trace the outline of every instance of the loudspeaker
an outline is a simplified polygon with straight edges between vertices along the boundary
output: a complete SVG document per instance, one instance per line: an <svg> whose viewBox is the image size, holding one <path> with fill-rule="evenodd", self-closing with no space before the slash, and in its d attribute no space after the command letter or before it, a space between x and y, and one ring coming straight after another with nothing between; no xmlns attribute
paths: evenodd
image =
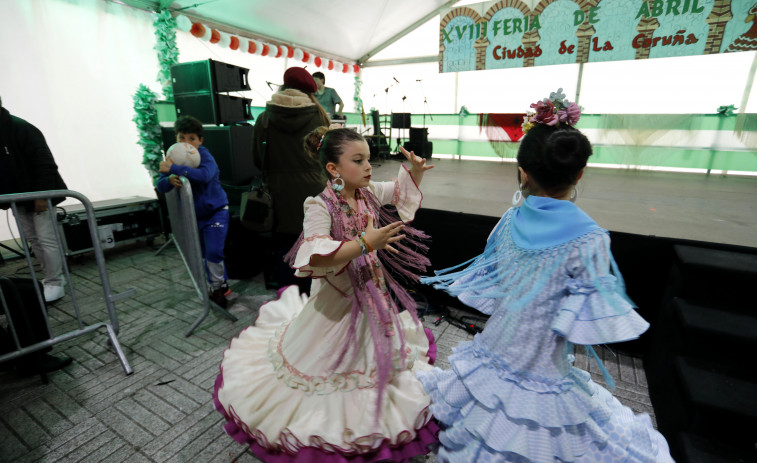
<svg viewBox="0 0 757 463"><path fill-rule="evenodd" d="M409 141L418 144L428 141L428 128L409 128Z"/></svg>
<svg viewBox="0 0 757 463"><path fill-rule="evenodd" d="M189 93L211 93L250 90L248 79L248 69L216 61L209 59L209 60L181 63L171 66L171 73L174 95Z"/></svg>
<svg viewBox="0 0 757 463"><path fill-rule="evenodd" d="M217 164L220 172L220 181L225 184L237 186L250 184L254 176L260 175L260 171L254 166L252 159L252 148L253 126L248 124L229 126L203 126L203 144L210 152ZM165 151L176 142L175 131L170 127L162 127L163 146Z"/></svg>
<svg viewBox="0 0 757 463"><path fill-rule="evenodd" d="M391 127L401 129L409 129L411 125L410 119L412 115L409 113L392 113L391 122Z"/></svg>
<svg viewBox="0 0 757 463"><path fill-rule="evenodd" d="M426 141L417 143L410 141L403 144L404 148L409 151L413 151L415 155L425 158L430 158L432 155L433 147L433 143Z"/></svg>
<svg viewBox="0 0 757 463"><path fill-rule="evenodd" d="M253 119L250 107L251 99L230 96L221 94L211 93L197 93L193 94L175 94L174 97L177 116L187 115L192 116L198 119L204 124L226 124L251 120Z"/></svg>

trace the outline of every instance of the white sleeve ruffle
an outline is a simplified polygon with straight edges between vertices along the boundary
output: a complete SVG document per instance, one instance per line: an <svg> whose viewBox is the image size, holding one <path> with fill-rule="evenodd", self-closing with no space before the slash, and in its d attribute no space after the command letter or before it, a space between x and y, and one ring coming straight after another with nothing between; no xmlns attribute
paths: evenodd
<svg viewBox="0 0 757 463"><path fill-rule="evenodd" d="M327 256L337 252L344 242L334 240L331 236L331 217L326 205L320 197L308 197L304 203L305 217L303 225L303 239L294 261L295 275L301 277L323 278L329 274L337 274L344 270L347 264L337 267L316 267L309 265L313 255Z"/></svg>
<svg viewBox="0 0 757 463"><path fill-rule="evenodd" d="M399 170L398 177L390 182L372 182L369 187L379 200L382 205L391 204L395 206L402 221L409 222L413 220L416 212L421 206L423 196L408 169L403 164Z"/></svg>

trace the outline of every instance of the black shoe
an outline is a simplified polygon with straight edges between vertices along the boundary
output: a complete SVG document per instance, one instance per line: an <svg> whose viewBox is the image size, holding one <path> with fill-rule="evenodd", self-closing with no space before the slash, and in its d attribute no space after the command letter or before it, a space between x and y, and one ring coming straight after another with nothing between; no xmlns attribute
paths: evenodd
<svg viewBox="0 0 757 463"><path fill-rule="evenodd" d="M211 291L210 296L210 300L222 308L226 308L228 304L225 294L228 289L221 287L221 288Z"/></svg>
<svg viewBox="0 0 757 463"><path fill-rule="evenodd" d="M43 354L36 357L25 358L22 360L17 362L16 368L17 376L21 378L27 377L43 373L50 373L61 369L71 364L73 359L69 357L57 357L47 354Z"/></svg>

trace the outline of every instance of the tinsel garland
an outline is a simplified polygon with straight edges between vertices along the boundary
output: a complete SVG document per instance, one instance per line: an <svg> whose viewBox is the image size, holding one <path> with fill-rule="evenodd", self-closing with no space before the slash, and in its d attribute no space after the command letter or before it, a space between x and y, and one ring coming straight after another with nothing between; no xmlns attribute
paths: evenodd
<svg viewBox="0 0 757 463"><path fill-rule="evenodd" d="M358 114L363 112L363 102L360 93L362 82L358 74L355 78L354 89L355 89L353 99L355 103L355 110Z"/></svg>
<svg viewBox="0 0 757 463"><path fill-rule="evenodd" d="M176 21L166 8L155 14L155 19L153 23L156 42L153 48L157 52L157 56L160 68L157 78L162 87L162 92L165 99L169 100L173 100L172 82L170 72L171 66L177 63L179 52L176 46Z"/></svg>
<svg viewBox="0 0 757 463"><path fill-rule="evenodd" d="M157 95L144 84L140 84L138 89L133 96L135 115L132 120L136 123L139 135L138 144L143 147L144 152L142 164L146 167L153 180L153 185L157 184L160 164L163 159L161 129L158 119L155 103L157 99Z"/></svg>

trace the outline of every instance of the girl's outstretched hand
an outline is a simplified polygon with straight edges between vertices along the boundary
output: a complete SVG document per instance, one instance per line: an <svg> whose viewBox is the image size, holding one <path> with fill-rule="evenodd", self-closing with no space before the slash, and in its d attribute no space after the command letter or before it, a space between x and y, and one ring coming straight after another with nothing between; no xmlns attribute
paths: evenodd
<svg viewBox="0 0 757 463"><path fill-rule="evenodd" d="M403 155L412 163L413 169L422 172L433 168L433 165L426 165L426 159L415 155L413 151L407 151L404 147L400 146L400 150Z"/></svg>
<svg viewBox="0 0 757 463"><path fill-rule="evenodd" d="M369 215L364 237L367 242L374 250L385 249L395 253L399 252L389 244L399 241L405 237L405 235L397 235L404 227L404 223L402 221L398 221L376 230L373 225L373 217Z"/></svg>

